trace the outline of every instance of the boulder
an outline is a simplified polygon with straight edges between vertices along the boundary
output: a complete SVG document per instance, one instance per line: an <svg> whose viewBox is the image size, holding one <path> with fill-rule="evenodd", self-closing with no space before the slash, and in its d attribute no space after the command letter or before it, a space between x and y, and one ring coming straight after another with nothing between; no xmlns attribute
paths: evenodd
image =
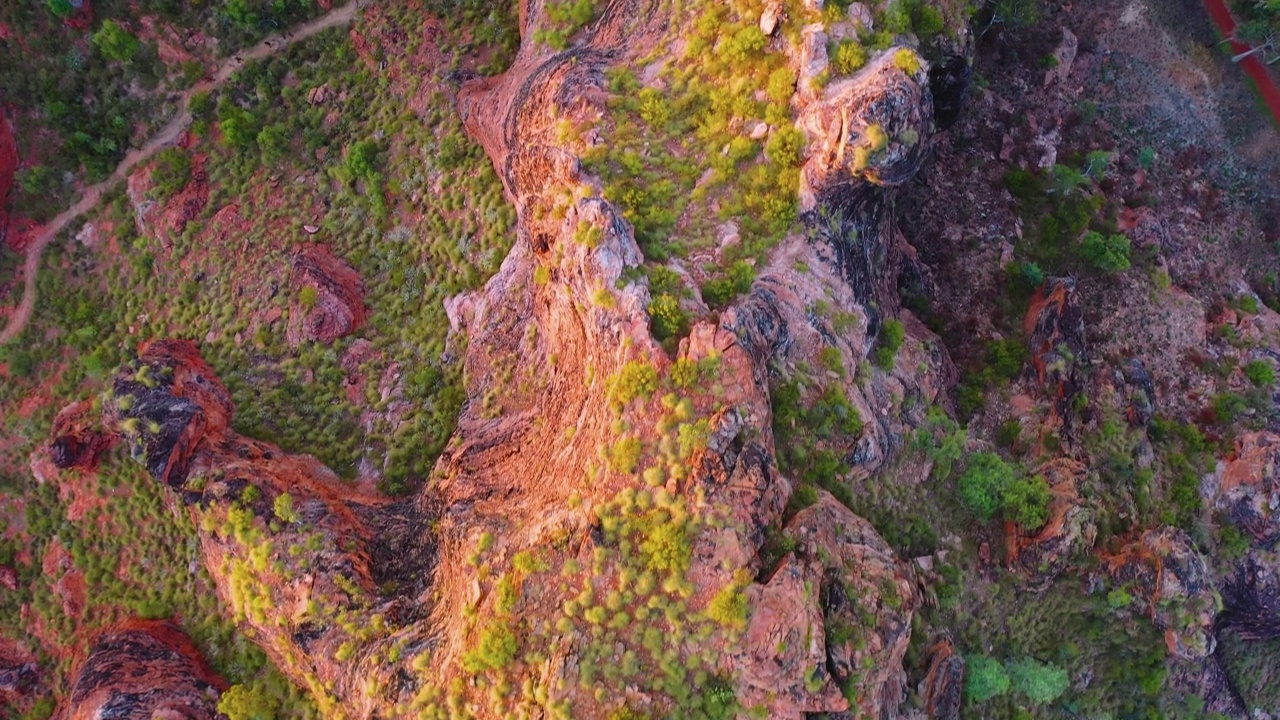
<svg viewBox="0 0 1280 720"><path fill-rule="evenodd" d="M298 246L293 255L291 284L293 289L289 321L285 337L293 348L306 341L330 343L359 329L366 320L366 309L363 302L364 286L359 274L347 263L335 255L328 246L315 243L303 243Z"/></svg>
<svg viewBox="0 0 1280 720"><path fill-rule="evenodd" d="M959 720L963 696L963 680L965 669L964 657L955 652L952 642L944 639L934 644L928 651L928 670L918 689L920 695L924 700L928 720Z"/></svg>
<svg viewBox="0 0 1280 720"><path fill-rule="evenodd" d="M785 13L781 2L770 2L760 16L759 28L766 36L772 36L785 17Z"/></svg>
<svg viewBox="0 0 1280 720"><path fill-rule="evenodd" d="M827 35L821 23L807 25L802 29L800 57L799 88L804 92L815 95L820 91L819 81L828 70L829 62L827 50Z"/></svg>
<svg viewBox="0 0 1280 720"><path fill-rule="evenodd" d="M93 410L93 404L89 401L81 401L62 410L55 419L52 433L54 438L49 447L50 459L59 470L73 467L92 468L96 465L98 457L115 442L115 436L101 428L100 417Z"/></svg>
<svg viewBox="0 0 1280 720"><path fill-rule="evenodd" d="M1280 435L1269 431L1247 432L1236 439L1233 451L1218 467L1213 477L1210 499L1217 508L1227 513L1235 524L1250 535L1254 543L1260 546L1271 546L1280 538Z"/></svg>
<svg viewBox="0 0 1280 720"><path fill-rule="evenodd" d="M827 493L821 492L817 503L798 512L788 525L788 531L811 562L822 565L821 582L816 585L822 609L825 632L827 667L836 680L842 683L852 682L859 714L869 717L894 716L906 692L906 677L902 664L910 638L911 620L921 601L913 566L899 560L869 522L855 514Z"/></svg>
<svg viewBox="0 0 1280 720"><path fill-rule="evenodd" d="M801 207L806 210L814 206L821 194L824 198L867 191L867 186L899 186L915 176L928 154L934 108L928 90L924 61L908 48L897 47L880 54L854 76L835 81L802 109L796 123L810 139L808 158L802 170ZM802 90L807 89L803 81L826 70L825 34L820 29L806 35L801 68ZM900 54L910 54L919 69L908 74L896 60ZM824 44L822 50L807 51L809 42Z"/></svg>

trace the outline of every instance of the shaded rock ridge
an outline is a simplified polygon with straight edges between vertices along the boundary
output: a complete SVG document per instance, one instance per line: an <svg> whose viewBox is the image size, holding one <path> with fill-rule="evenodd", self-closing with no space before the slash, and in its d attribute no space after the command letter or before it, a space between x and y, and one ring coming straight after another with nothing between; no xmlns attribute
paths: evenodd
<svg viewBox="0 0 1280 720"><path fill-rule="evenodd" d="M956 652L952 643L944 639L931 646L928 652L929 660L927 674L921 682L919 690L925 701L927 716L932 720L959 720L963 694L963 680L965 668L964 658Z"/></svg>
<svg viewBox="0 0 1280 720"><path fill-rule="evenodd" d="M517 211L517 239L500 270L481 291L449 301L449 321L468 338L464 356L467 402L428 487L405 504L361 496L316 461L234 433L229 395L190 342L153 341L117 377L104 404L104 420L195 520L204 561L226 606L290 677L309 688L328 717L442 717L457 707L483 718L516 711L551 717L608 717L630 708L653 717L671 716L693 701L789 719L823 711L892 718L909 691L902 664L921 597L918 578L868 523L825 493L788 520L783 515L794 485L775 465L770 396L771 367L818 366L818 352L832 346L849 369L866 360L883 314L898 308L894 286L902 240L892 221L890 194L921 167L934 121L926 66L909 48L892 48L853 78L796 101L810 143L801 188L812 231L787 238L760 269L752 290L710 322L696 323L672 360L650 334L647 283L626 270L643 262L630 225L558 139L558 118L605 107L605 69L666 46L666 5L614 0L560 53L530 40L546 22L541 3L522 4L523 46L507 74L465 84L457 98L468 130L488 152ZM932 332L908 315L901 362L876 374L867 392L850 376L838 380L851 408L868 421L842 448L859 474L879 471L914 427L905 398L920 416L945 385L949 365ZM304 249L299 273L330 297L351 324L359 324L342 270ZM797 544L772 568L760 556L767 528L783 529ZM839 330L808 310L817 301L837 303L859 321ZM641 664L615 692L604 692L599 670ZM574 240L584 226L599 234L594 245Z"/></svg>
<svg viewBox="0 0 1280 720"><path fill-rule="evenodd" d="M1033 296L1024 321L1024 331L1027 339L1032 365L1039 379L1053 396L1053 419L1070 431L1072 402L1083 388L1084 370L1088 362L1084 328L1083 311L1074 280L1067 278L1048 278Z"/></svg>
<svg viewBox="0 0 1280 720"><path fill-rule="evenodd" d="M206 663L190 639L173 624L163 621L130 620L105 632L93 644L88 655L73 674L68 719L73 720L99 720L105 718L180 718L186 720L212 720L223 717L217 710L218 697L229 686Z"/></svg>

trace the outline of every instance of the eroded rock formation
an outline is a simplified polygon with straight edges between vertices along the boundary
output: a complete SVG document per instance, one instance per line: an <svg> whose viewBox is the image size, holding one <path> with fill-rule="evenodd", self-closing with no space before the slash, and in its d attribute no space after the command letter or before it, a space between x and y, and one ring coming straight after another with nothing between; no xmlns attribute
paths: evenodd
<svg viewBox="0 0 1280 720"><path fill-rule="evenodd" d="M834 346L846 368L864 361L886 314L897 314L895 280L904 245L889 213L891 188L910 179L923 161L934 122L926 65L909 47L891 47L852 78L798 97L800 122L810 141L801 192L809 224L777 247L749 293L711 321L697 323L671 359L650 334L646 281L624 271L643 262L632 229L559 137L557 119L601 113L608 96L604 70L658 48L668 19L658 3L614 0L564 53L527 41L506 75L466 83L457 97L468 130L488 152L517 211L517 242L484 290L449 301L449 320L469 338L464 357L468 402L427 489L405 504L358 496L315 461L233 433L228 393L189 342L154 341L118 376L104 405L106 420L199 527L202 558L229 609L290 677L311 689L326 715L360 718L438 714L453 706L489 718L515 709L547 716L607 717L626 708L666 717L697 687L705 704L731 701L778 719L825 711L892 717L907 692L902 663L920 596L915 575L866 522L825 494L785 524L798 546L774 568L761 567L765 528L782 526L793 483L774 463L770 367L818 366L818 352ZM825 440L861 473L874 472L896 451L953 372L932 333L906 313L907 340L898 363L861 385L848 375L834 380L865 422L858 436ZM321 247L306 246L297 253L295 295L315 287L315 305L291 311L290 339L332 340L363 321L357 276ZM816 301L836 302L859 322L840 331L809 310ZM522 6L523 36L532 38L543 19L537 3ZM601 667L619 692L599 692ZM599 236L592 245L573 240L585 227ZM496 411L482 400L501 382Z"/></svg>
<svg viewBox="0 0 1280 720"><path fill-rule="evenodd" d="M314 243L302 243L293 251L291 283L293 293L286 339L293 348L305 341L327 343L355 332L365 321L364 286L357 272L326 245Z"/></svg>
<svg viewBox="0 0 1280 720"><path fill-rule="evenodd" d="M75 678L70 695L69 720L102 720L106 718L170 718L186 720L214 720L223 716L217 712L217 699L228 684L209 668L189 638L173 625L168 622L133 620L104 632L94 643L87 657L73 674Z"/></svg>

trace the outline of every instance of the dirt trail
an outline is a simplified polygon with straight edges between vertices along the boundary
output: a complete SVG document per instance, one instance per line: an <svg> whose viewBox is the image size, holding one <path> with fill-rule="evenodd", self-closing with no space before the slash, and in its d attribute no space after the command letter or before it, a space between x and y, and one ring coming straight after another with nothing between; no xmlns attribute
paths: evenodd
<svg viewBox="0 0 1280 720"><path fill-rule="evenodd" d="M197 92L215 89L223 85L234 72L248 62L262 59L281 51L291 44L315 35L324 30L353 22L360 0L352 0L345 5L314 19L295 26L225 60L211 77L197 84L184 93L179 112L141 147L129 151L110 177L86 189L79 200L40 229L33 239L23 266L24 291L22 300L0 336L0 345L8 344L22 332L34 308L39 264L43 250L68 224L97 205L104 193L126 177L134 167L150 158L161 149L174 143L191 122L189 103L191 96Z"/></svg>
<svg viewBox="0 0 1280 720"><path fill-rule="evenodd" d="M1245 57L1238 63L1246 74L1254 81L1263 102L1270 111L1276 122L1280 124L1280 90L1258 54ZM1236 29L1236 22L1224 0L1202 0L1211 18L1226 38L1230 38ZM1233 54L1240 54L1248 51L1252 48L1247 44L1232 40L1231 45Z"/></svg>

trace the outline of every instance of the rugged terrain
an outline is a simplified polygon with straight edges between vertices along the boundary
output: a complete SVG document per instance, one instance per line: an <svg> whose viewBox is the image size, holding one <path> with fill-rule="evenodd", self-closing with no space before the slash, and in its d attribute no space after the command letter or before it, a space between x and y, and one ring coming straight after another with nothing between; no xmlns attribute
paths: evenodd
<svg viewBox="0 0 1280 720"><path fill-rule="evenodd" d="M350 133L341 162L325 166L333 140L306 148L293 182L187 137L190 180L163 192L164 172L133 173L113 212L87 222L78 243L149 258L122 270L127 334L97 346L92 297L26 331L72 342L48 367L83 363L73 383L42 368L12 417L63 398L57 417L27 421L3 469L40 489L7 491L5 568L53 611L20 604L31 631L6 631L0 653L0 698L29 717L249 717L315 712L327 717L1188 717L1274 713L1280 619L1273 544L1280 535L1280 422L1274 392L1280 341L1275 226L1276 130L1232 104L1244 91L1212 53L1187 67L1187 29L1142 3L1038 7L1031 3L672 3L621 0L581 6L537 0L519 4L519 48L491 75L502 41L432 5L369 9L343 50L232 80L217 110L219 136L233 148L236 124L273 122L273 82L318 131L343 133L361 101L405 135ZM191 587L124 607L93 595L150 558L125 550L117 568L82 525L109 532L118 497L141 497L185 547L155 562L192 576ZM483 258L414 241L445 226L510 238ZM214 593L235 641L185 610L192 591ZM467 172L500 185L510 218L453 184ZM268 656L255 676L227 659L226 643L249 639ZM312 71L345 60L370 72L339 91ZM206 293L236 304L226 318L182 307ZM73 255L58 267L76 280L93 263ZM1171 65L1191 75L1162 84L1143 79ZM272 137L259 133L251 144L272 164ZM287 702L280 675L307 694ZM80 654L56 638L85 640Z"/></svg>

